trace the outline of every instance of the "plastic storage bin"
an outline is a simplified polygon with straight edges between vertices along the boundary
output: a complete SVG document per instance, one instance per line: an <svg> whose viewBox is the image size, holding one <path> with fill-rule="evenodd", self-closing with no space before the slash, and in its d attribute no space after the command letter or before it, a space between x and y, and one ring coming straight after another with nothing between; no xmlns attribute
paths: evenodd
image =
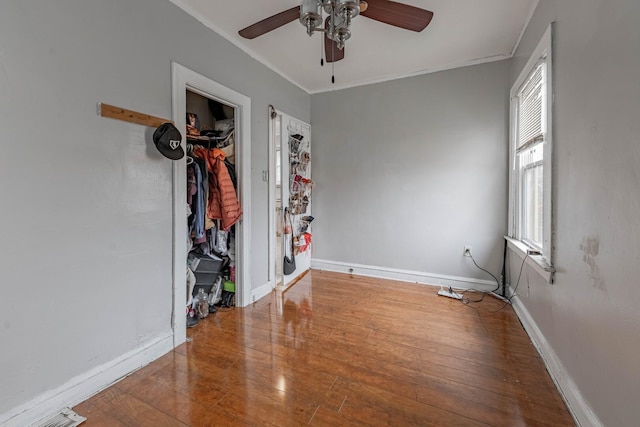
<svg viewBox="0 0 640 427"><path fill-rule="evenodd" d="M201 288L206 294L210 293L218 277L223 264L223 260L215 256L189 253L188 258L188 263L195 275L196 281L192 295L196 296Z"/></svg>

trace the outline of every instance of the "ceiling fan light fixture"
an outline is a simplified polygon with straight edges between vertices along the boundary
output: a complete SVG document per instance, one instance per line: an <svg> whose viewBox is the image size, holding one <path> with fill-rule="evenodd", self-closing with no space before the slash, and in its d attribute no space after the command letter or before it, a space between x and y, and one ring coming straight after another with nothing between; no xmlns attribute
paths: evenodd
<svg viewBox="0 0 640 427"><path fill-rule="evenodd" d="M337 28L333 35L333 40L337 42L337 47L342 50L344 47L345 43L351 36L351 32L349 28L345 27L339 27L341 28Z"/></svg>
<svg viewBox="0 0 640 427"><path fill-rule="evenodd" d="M322 24L322 16L321 3L317 0L303 0L300 6L300 17L299 19L301 24L306 27L308 36L312 36L316 28Z"/></svg>
<svg viewBox="0 0 640 427"><path fill-rule="evenodd" d="M334 39L338 45L338 49L342 50L343 48L344 50L344 44L351 36L351 31L347 28L340 28L334 35Z"/></svg>
<svg viewBox="0 0 640 427"><path fill-rule="evenodd" d="M359 0L336 0L336 4L335 8L336 14L344 16L347 20L352 19L359 15L360 11L360 4Z"/></svg>

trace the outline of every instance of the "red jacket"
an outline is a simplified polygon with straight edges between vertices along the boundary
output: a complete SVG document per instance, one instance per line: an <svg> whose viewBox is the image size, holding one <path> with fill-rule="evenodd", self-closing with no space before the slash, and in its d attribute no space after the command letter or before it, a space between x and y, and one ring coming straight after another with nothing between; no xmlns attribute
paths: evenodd
<svg viewBox="0 0 640 427"><path fill-rule="evenodd" d="M208 149L201 147L194 147L193 154L205 160L209 173L209 196L207 206L207 216L212 219L222 219L221 229L227 230L238 221L242 214L242 210L236 194L234 186L224 161L225 156L222 150L216 148Z"/></svg>

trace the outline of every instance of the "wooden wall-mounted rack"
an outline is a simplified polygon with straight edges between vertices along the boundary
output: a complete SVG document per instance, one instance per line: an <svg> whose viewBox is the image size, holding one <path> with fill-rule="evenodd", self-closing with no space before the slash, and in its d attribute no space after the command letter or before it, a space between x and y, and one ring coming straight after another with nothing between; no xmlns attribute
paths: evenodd
<svg viewBox="0 0 640 427"><path fill-rule="evenodd" d="M103 103L98 103L98 115L101 116L133 123L156 128L165 122L173 123L173 121L149 115Z"/></svg>

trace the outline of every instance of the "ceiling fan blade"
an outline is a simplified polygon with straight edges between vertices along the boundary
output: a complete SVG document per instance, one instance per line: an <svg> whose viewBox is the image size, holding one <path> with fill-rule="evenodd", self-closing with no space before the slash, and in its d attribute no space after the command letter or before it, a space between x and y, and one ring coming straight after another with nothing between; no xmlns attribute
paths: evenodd
<svg viewBox="0 0 640 427"><path fill-rule="evenodd" d="M327 37L325 32L325 38L324 42L326 63L336 62L344 59L345 49L339 49L336 42L332 40Z"/></svg>
<svg viewBox="0 0 640 427"><path fill-rule="evenodd" d="M288 23L299 19L300 15L300 6L294 7L262 20L239 31L239 35L248 39L252 39L267 33Z"/></svg>
<svg viewBox="0 0 640 427"><path fill-rule="evenodd" d="M344 46L342 50L338 48L337 42L329 38L327 31L324 34L324 45L326 62L329 63L336 62L340 60L344 59ZM328 29L329 25L330 18L328 16L325 21L325 29Z"/></svg>
<svg viewBox="0 0 640 427"><path fill-rule="evenodd" d="M366 0L368 8L360 14L371 19L401 28L417 32L424 30L431 21L433 16L433 12L413 6L388 0Z"/></svg>

